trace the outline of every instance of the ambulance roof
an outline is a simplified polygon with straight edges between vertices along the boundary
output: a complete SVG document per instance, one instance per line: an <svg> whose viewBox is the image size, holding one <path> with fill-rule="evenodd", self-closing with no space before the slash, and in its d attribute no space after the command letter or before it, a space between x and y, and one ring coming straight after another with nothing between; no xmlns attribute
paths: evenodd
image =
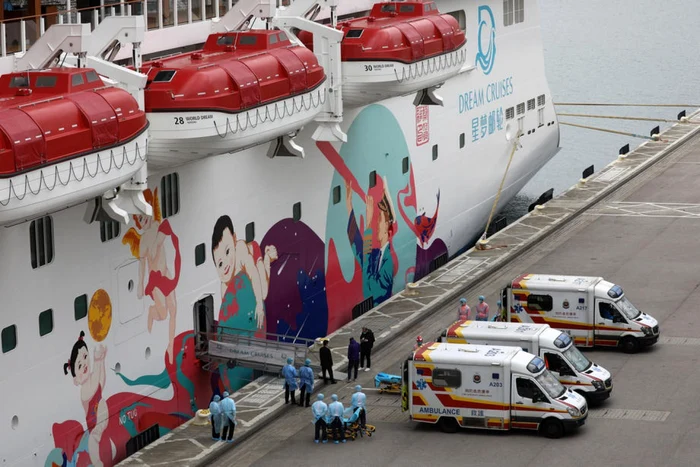
<svg viewBox="0 0 700 467"><path fill-rule="evenodd" d="M513 280L512 285L513 289L536 289L559 290L586 289L600 281L602 277L580 276L548 275L543 274L524 274Z"/></svg>
<svg viewBox="0 0 700 467"><path fill-rule="evenodd" d="M454 323L448 330L447 336L463 337L468 336L476 339L483 338L506 337L511 339L519 337L530 338L541 333L546 329L551 327L547 324L529 324L525 323L505 322L467 321L463 321Z"/></svg>
<svg viewBox="0 0 700 467"><path fill-rule="evenodd" d="M501 365L510 362L511 369L518 372L538 374L545 368L544 363L540 358L517 347L505 346L435 343L430 342L425 344L414 352L414 361L441 364L477 365L484 366L496 364Z"/></svg>

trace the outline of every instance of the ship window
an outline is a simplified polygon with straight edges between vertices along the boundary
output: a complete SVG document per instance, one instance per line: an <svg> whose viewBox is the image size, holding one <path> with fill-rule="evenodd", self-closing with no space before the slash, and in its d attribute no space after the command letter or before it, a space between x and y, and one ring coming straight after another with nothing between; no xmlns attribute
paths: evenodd
<svg viewBox="0 0 700 467"><path fill-rule="evenodd" d="M18 76L12 77L11 81L10 82L10 87L12 88L27 87L29 86L29 79L28 75L24 75L26 76Z"/></svg>
<svg viewBox="0 0 700 467"><path fill-rule="evenodd" d="M538 103L536 104L539 106L544 106L545 104L545 95L539 95L537 99Z"/></svg>
<svg viewBox="0 0 700 467"><path fill-rule="evenodd" d="M512 107L506 109L506 120L510 120L514 118L514 108Z"/></svg>
<svg viewBox="0 0 700 467"><path fill-rule="evenodd" d="M88 71L86 74L87 82L89 83L97 81L100 79L96 72L94 71Z"/></svg>
<svg viewBox="0 0 700 467"><path fill-rule="evenodd" d="M269 43L270 45L275 44L278 42L278 38L276 34L274 35L270 35L269 38Z"/></svg>
<svg viewBox="0 0 700 467"><path fill-rule="evenodd" d="M437 387L446 387L457 388L461 387L461 372L457 369L444 369L436 368L433 372L432 381L433 385Z"/></svg>
<svg viewBox="0 0 700 467"><path fill-rule="evenodd" d="M49 215L32 221L30 225L30 239L31 263L33 269L43 266L52 262L54 254L53 247L53 230L52 219Z"/></svg>
<svg viewBox="0 0 700 467"><path fill-rule="evenodd" d="M404 157L402 160L402 173L404 174L408 173L409 169L409 159L408 157Z"/></svg>
<svg viewBox="0 0 700 467"><path fill-rule="evenodd" d="M376 171L372 171L369 175L369 188L376 186L377 176Z"/></svg>
<svg viewBox="0 0 700 467"><path fill-rule="evenodd" d="M287 35L283 32L280 32L278 36L280 41L287 41L288 39Z"/></svg>
<svg viewBox="0 0 700 467"><path fill-rule="evenodd" d="M524 114L525 112L525 104L524 102L517 105L517 114L520 115Z"/></svg>
<svg viewBox="0 0 700 467"><path fill-rule="evenodd" d="M179 213L179 177L177 173L172 173L162 177L160 185L161 191L161 212L164 219Z"/></svg>
<svg viewBox="0 0 700 467"><path fill-rule="evenodd" d="M438 145L436 144L432 146L432 160L434 161L438 159Z"/></svg>
<svg viewBox="0 0 700 467"><path fill-rule="evenodd" d="M253 241L255 237L255 227L254 222L250 222L252 223L247 224L245 229L246 239L246 243L249 243Z"/></svg>
<svg viewBox="0 0 700 467"><path fill-rule="evenodd" d="M511 26L514 22L514 7L513 0L503 0L504 22L504 26Z"/></svg>
<svg viewBox="0 0 700 467"><path fill-rule="evenodd" d="M551 311L553 307L553 298L549 295L544 295L530 294L527 298L527 304L528 308L534 311Z"/></svg>
<svg viewBox="0 0 700 467"><path fill-rule="evenodd" d="M464 148L465 146L465 133L461 133L459 139L459 145L460 149Z"/></svg>
<svg viewBox="0 0 700 467"><path fill-rule="evenodd" d="M515 23L520 23L524 22L524 0L515 0L514 17Z"/></svg>
<svg viewBox="0 0 700 467"><path fill-rule="evenodd" d="M173 78L176 72L176 70L162 70L157 73L153 80L153 82L170 82Z"/></svg>
<svg viewBox="0 0 700 467"><path fill-rule="evenodd" d="M16 325L12 325L3 329L0 335L0 339L2 342L2 352L5 353L9 352L16 348L17 344L17 330Z"/></svg>
<svg viewBox="0 0 700 467"><path fill-rule="evenodd" d="M249 35L243 35L245 36L240 36L238 42L239 45L255 45L257 42L257 36Z"/></svg>
<svg viewBox="0 0 700 467"><path fill-rule="evenodd" d="M198 266L202 264L206 261L206 248L204 243L199 243L195 248L195 266Z"/></svg>
<svg viewBox="0 0 700 467"><path fill-rule="evenodd" d="M540 108L539 110L538 108L538 125L541 126L539 127L544 126L544 108Z"/></svg>
<svg viewBox="0 0 700 467"><path fill-rule="evenodd" d="M450 14L449 15L454 17L458 22L460 28L463 32L466 28L466 14L464 10L456 10L458 11L453 11L446 14Z"/></svg>
<svg viewBox="0 0 700 467"><path fill-rule="evenodd" d="M402 13L413 13L415 9L414 6L415 5L401 5L399 9L399 12ZM430 7L428 5L427 9L429 12Z"/></svg>
<svg viewBox="0 0 700 467"><path fill-rule="evenodd" d="M528 111L530 110L534 110L535 108L535 98L528 100L527 105Z"/></svg>
<svg viewBox="0 0 700 467"><path fill-rule="evenodd" d="M52 308L44 311L39 314L39 330L40 336L48 335L52 331L54 326L53 319L53 313Z"/></svg>
<svg viewBox="0 0 700 467"><path fill-rule="evenodd" d="M383 6L382 5L381 11L384 12L392 12L396 11L396 8L394 4L387 4Z"/></svg>
<svg viewBox="0 0 700 467"><path fill-rule="evenodd" d="M334 205L340 203L341 199L341 187L338 185L333 188L333 203Z"/></svg>
<svg viewBox="0 0 700 467"><path fill-rule="evenodd" d="M35 82L35 87L40 88L54 87L55 86L57 81L57 77L55 76L38 76Z"/></svg>
<svg viewBox="0 0 700 467"><path fill-rule="evenodd" d="M351 29L347 32L346 37L347 38L360 38L364 30L362 29Z"/></svg>
<svg viewBox="0 0 700 467"><path fill-rule="evenodd" d="M72 86L78 86L84 84L84 79L82 74L80 73L72 75L71 80Z"/></svg>
<svg viewBox="0 0 700 467"><path fill-rule="evenodd" d="M233 44L234 40L234 36L228 35L221 35L217 40L216 44L220 46L234 45Z"/></svg>
<svg viewBox="0 0 700 467"><path fill-rule="evenodd" d="M116 221L108 220L110 221L100 221L100 238L103 243L118 237L120 233L120 223Z"/></svg>
<svg viewBox="0 0 700 467"><path fill-rule="evenodd" d="M76 297L74 301L74 317L76 321L77 321L86 317L88 312L88 308L87 295L83 294L83 295Z"/></svg>
<svg viewBox="0 0 700 467"><path fill-rule="evenodd" d="M296 223L297 222L301 220L302 213L302 209L301 202L298 202L293 205L293 219Z"/></svg>

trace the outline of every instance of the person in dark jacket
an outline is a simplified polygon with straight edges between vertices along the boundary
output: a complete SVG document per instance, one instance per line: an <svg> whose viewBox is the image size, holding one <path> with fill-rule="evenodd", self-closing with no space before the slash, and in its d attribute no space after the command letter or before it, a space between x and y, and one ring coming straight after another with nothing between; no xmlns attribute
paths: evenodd
<svg viewBox="0 0 700 467"><path fill-rule="evenodd" d="M333 363L331 351L328 346L329 342L328 340L323 340L323 346L319 352L320 360L324 382L324 384L328 384L328 380L326 376L326 372L328 372L332 385L338 382L334 379L333 370Z"/></svg>
<svg viewBox="0 0 700 467"><path fill-rule="evenodd" d="M360 355L360 345L352 336L349 340L348 353L348 358L349 362L348 369L348 382L350 382L353 369L354 369L354 377L353 381L357 379L358 370Z"/></svg>
<svg viewBox="0 0 700 467"><path fill-rule="evenodd" d="M373 332L369 329L363 326L362 333L360 339L360 370L364 369L365 372L370 371L371 363L371 353L373 345L375 340ZM365 368L365 358L367 363Z"/></svg>

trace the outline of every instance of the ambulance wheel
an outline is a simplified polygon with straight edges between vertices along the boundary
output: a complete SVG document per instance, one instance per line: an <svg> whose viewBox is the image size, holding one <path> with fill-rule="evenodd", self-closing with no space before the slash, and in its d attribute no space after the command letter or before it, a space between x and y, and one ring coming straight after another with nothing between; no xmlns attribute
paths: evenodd
<svg viewBox="0 0 700 467"><path fill-rule="evenodd" d="M625 353L635 353L639 350L640 344L639 346L639 341L635 338L631 336L627 336L620 340L620 345L622 349Z"/></svg>
<svg viewBox="0 0 700 467"><path fill-rule="evenodd" d="M453 433L457 432L459 428L459 424L458 424L456 419L451 417L441 417L438 423L441 430L446 433Z"/></svg>
<svg viewBox="0 0 700 467"><path fill-rule="evenodd" d="M542 423L541 430L542 434L548 438L555 439L561 438L564 433L564 428L560 421L556 419L547 419Z"/></svg>

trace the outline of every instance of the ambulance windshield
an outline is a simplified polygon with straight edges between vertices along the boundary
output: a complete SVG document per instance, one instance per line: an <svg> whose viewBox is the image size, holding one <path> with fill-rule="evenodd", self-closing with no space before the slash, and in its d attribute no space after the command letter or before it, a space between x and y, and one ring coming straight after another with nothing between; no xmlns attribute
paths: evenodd
<svg viewBox="0 0 700 467"><path fill-rule="evenodd" d="M624 297L614 303L616 306L627 319L633 320L640 316L641 312L625 297Z"/></svg>
<svg viewBox="0 0 700 467"><path fill-rule="evenodd" d="M535 378L539 384L547 393L552 398L556 399L562 396L566 391L566 390L554 376L547 370L543 372Z"/></svg>
<svg viewBox="0 0 700 467"><path fill-rule="evenodd" d="M569 349L563 352L564 357L573 365L578 372L582 372L587 370L592 364L592 362L588 360L586 356L579 351L576 347L572 345Z"/></svg>

